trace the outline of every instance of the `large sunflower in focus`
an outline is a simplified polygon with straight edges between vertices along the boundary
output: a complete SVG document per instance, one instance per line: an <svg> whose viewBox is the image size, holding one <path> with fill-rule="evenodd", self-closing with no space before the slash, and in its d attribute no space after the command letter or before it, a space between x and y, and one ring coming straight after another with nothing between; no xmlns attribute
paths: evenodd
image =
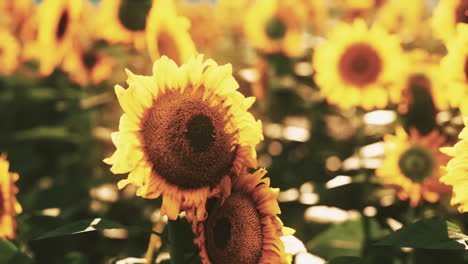
<svg viewBox="0 0 468 264"><path fill-rule="evenodd" d="M112 165L111 169L112 173L129 173L128 178L119 182L120 189L130 183L139 187L137 195L151 199L162 195L163 199L161 213L168 215L169 219L176 219L180 209L197 208L197 216L203 216L207 197L218 195L223 197L230 188L230 176L240 175L246 168L256 168L255 145L263 138L260 121L255 121L254 117L247 111L254 101L254 97L246 98L237 91L238 85L232 75L231 65L218 66L213 60L203 60L203 55L190 58L188 62L180 67L173 61L164 56L154 63L153 76L139 76L128 72L128 80L129 88L125 89L120 86L115 88L118 99L125 113L121 116L119 131L112 134L112 139L117 148L115 153L104 162Z"/></svg>
<svg viewBox="0 0 468 264"><path fill-rule="evenodd" d="M14 36L4 28L0 28L0 75L8 75L14 72L19 65L20 53L21 52L20 45Z"/></svg>
<svg viewBox="0 0 468 264"><path fill-rule="evenodd" d="M287 257L284 251L284 246L280 238L285 233L292 230L284 228L282 222L277 216L281 211L276 200L279 190L270 188L270 182L268 178L261 179L266 174L266 170L259 170L249 175L244 175L234 181L231 195L223 201L217 200L208 210L208 215L206 221L199 223L194 223L195 243L200 247L200 255L203 264L235 263L244 264L288 263ZM186 215L190 218L190 214Z"/></svg>
<svg viewBox="0 0 468 264"><path fill-rule="evenodd" d="M401 100L398 104L398 109L400 113L407 113L410 106L414 104L417 99L422 100L421 96L418 98L414 98L419 95L426 94L430 95L430 100L432 100L432 104L439 110L446 110L449 105L449 97L446 90L440 66L439 67L440 58L429 54L429 53L424 50L416 49L409 53L409 62L412 67L408 71L403 79L403 84L404 89L402 92Z"/></svg>
<svg viewBox="0 0 468 264"><path fill-rule="evenodd" d="M282 53L291 57L299 56L302 52L303 39L302 36L302 27L305 17L305 10L301 4L297 1L263 0L259 0L252 5L247 12L244 27L247 36L252 44L260 51L267 54L274 53Z"/></svg>
<svg viewBox="0 0 468 264"><path fill-rule="evenodd" d="M459 25L457 29L459 33L457 38L448 45L448 53L442 60L441 64L444 71L443 73L446 78L448 88L447 90L451 105L455 107L460 106L462 99L468 97L468 25Z"/></svg>
<svg viewBox="0 0 468 264"><path fill-rule="evenodd" d="M450 42L457 34L456 26L460 24L468 25L468 0L440 0L438 4L435 8L432 20L432 24L434 31L434 33L445 41Z"/></svg>
<svg viewBox="0 0 468 264"><path fill-rule="evenodd" d="M467 193L468 185L468 119L465 114L464 124L465 122L465 127L459 135L460 141L452 147L442 148L441 151L453 157L448 163L445 168L447 172L440 180L444 183L453 187L453 193L451 201L451 205L458 205L459 213L468 212L468 191ZM464 101L466 102L465 108L468 106L468 101ZM461 110L466 113L465 109Z"/></svg>
<svg viewBox="0 0 468 264"><path fill-rule="evenodd" d="M38 6L38 37L37 54L40 64L40 68L39 70L42 75L49 75L61 62L65 54L71 50L72 46L72 39L76 31L82 8L82 1L66 0L45 0Z"/></svg>
<svg viewBox="0 0 468 264"><path fill-rule="evenodd" d="M145 30L148 23L157 23L147 19L147 18L152 6L156 4L156 0L102 0L99 7L100 15L100 19L98 27L98 35L111 43L115 43L134 44L137 49L143 49L145 46Z"/></svg>
<svg viewBox="0 0 468 264"><path fill-rule="evenodd" d="M402 127L398 127L395 135L384 135L384 139L386 154L383 166L376 170L376 175L383 178L383 184L398 187L398 198L401 200L409 200L412 207L416 207L422 199L432 203L439 201L441 194L450 194L450 187L439 182L439 179L444 172L439 166L446 164L449 158L448 156L440 152L439 148L446 145L446 139L436 131L434 131L422 137L415 128L411 129L409 136Z"/></svg>
<svg viewBox="0 0 468 264"><path fill-rule="evenodd" d="M22 207L18 202L15 196L18 192L18 188L14 184L19 178L19 174L9 172L9 163L6 158L5 153L0 156L0 238L13 239L16 237L16 223L14 217L22 212Z"/></svg>
<svg viewBox="0 0 468 264"><path fill-rule="evenodd" d="M386 34L381 28L375 26L369 30L363 20L357 20L352 24L341 24L332 31L327 42L319 46L316 50L313 59L313 65L316 71L315 80L330 103L336 104L344 108L355 106L361 106L368 110L376 107L381 108L385 107L389 102L398 100L402 89L401 85L397 85L399 80L402 76L405 63L402 55L398 37Z"/></svg>
<svg viewBox="0 0 468 264"><path fill-rule="evenodd" d="M148 27L146 33L146 39L150 55L154 60L164 55L175 61L179 65L185 63L196 51L195 46L188 32L191 23L185 17L179 16L176 13L175 7L171 0L161 0L151 9L148 19Z"/></svg>

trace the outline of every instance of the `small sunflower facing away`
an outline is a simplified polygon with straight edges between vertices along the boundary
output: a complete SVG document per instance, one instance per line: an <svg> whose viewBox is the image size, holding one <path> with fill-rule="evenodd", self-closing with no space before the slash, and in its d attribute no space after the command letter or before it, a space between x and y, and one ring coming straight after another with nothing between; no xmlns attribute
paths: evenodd
<svg viewBox="0 0 468 264"><path fill-rule="evenodd" d="M16 223L14 217L22 212L22 207L18 202L15 196L18 192L18 188L14 184L19 178L19 174L9 172L9 161L8 163L5 153L0 156L0 238L13 239L16 237Z"/></svg>
<svg viewBox="0 0 468 264"><path fill-rule="evenodd" d="M462 24L468 25L468 0L440 0L434 10L432 21L432 26L436 35L446 42L450 42L454 38L456 37L457 33L456 29L457 25Z"/></svg>
<svg viewBox="0 0 468 264"><path fill-rule="evenodd" d="M218 199L208 210L208 217L204 222L194 223L193 228L196 235L195 242L200 248L200 256L203 264L237 263L242 264L257 264L276 263L280 264L289 263L280 237L295 232L291 229L285 228L278 216L280 209L276 200L279 190L271 188L269 178L261 178L266 174L266 170L260 169L253 173L244 175L234 180L231 195L223 201Z"/></svg>
<svg viewBox="0 0 468 264"><path fill-rule="evenodd" d="M441 148L441 151L452 157L450 161L447 164L445 168L447 172L440 180L444 183L452 186L453 190L451 204L457 206L460 213L468 212L468 191L467 193L468 185L468 119L465 115L464 124L465 122L465 127L459 135L460 141L452 147Z"/></svg>
<svg viewBox="0 0 468 264"><path fill-rule="evenodd" d="M414 97L425 93L430 95L430 99L437 110L446 110L449 105L449 97L445 88L443 76L441 76L440 59L438 56L434 56L425 51L426 50L415 49L408 54L409 60L411 67L402 80L404 89L402 92L401 100L398 104L398 109L400 113L407 113L410 106L415 103L415 99L424 99L422 98L416 98Z"/></svg>
<svg viewBox="0 0 468 264"><path fill-rule="evenodd" d="M204 61L202 55L198 55L179 67L171 60L164 56L154 63L153 76L139 76L127 71L129 88L125 89L117 85L115 89L120 104L125 112L120 119L119 131L112 134L112 139L116 147L116 152L104 161L111 166L112 173L129 173L128 178L119 182L119 189L131 183L139 187L137 195L151 199L162 195L163 199L161 213L166 215L171 219L176 219L181 209L196 208L197 216L204 217L206 198L217 195L223 197L230 188L230 176L240 175L245 169L257 168L255 146L263 137L260 121L255 121L254 117L247 111L256 99L252 97L246 98L237 91L238 85L232 75L232 65L219 66L211 59Z"/></svg>
<svg viewBox="0 0 468 264"><path fill-rule="evenodd" d="M114 64L113 58L101 52L94 50L87 50L83 48L75 46L72 52L66 55L64 59L63 66L64 70L70 75L70 78L80 85L85 86L91 83L95 85L104 81L111 76Z"/></svg>
<svg viewBox="0 0 468 264"><path fill-rule="evenodd" d="M190 24L187 18L177 15L174 4L171 0L160 0L152 9L148 17L148 27L146 33L146 38L149 52L154 61L164 55L175 61L179 65L184 63L197 51L188 31Z"/></svg>
<svg viewBox="0 0 468 264"><path fill-rule="evenodd" d="M4 28L0 28L0 75L8 75L14 72L19 65L20 53L21 52L20 45L14 36Z"/></svg>
<svg viewBox="0 0 468 264"><path fill-rule="evenodd" d="M152 7L157 2L154 0L141 0L137 1L133 0L101 0L99 8L100 15L99 28L97 34L102 38L112 43L134 44L135 48L142 50L145 46L145 30L148 23L156 23L153 21L148 21L147 18Z"/></svg>
<svg viewBox="0 0 468 264"><path fill-rule="evenodd" d="M401 51L399 40L396 36L389 35L380 28L375 26L369 30L363 20L357 20L352 24L342 24L336 27L331 33L328 41L318 47L313 57L313 65L316 71L315 79L328 101L344 108L355 106L361 106L367 110L385 107L389 101L395 101L399 99L402 87L397 83L402 76L405 63Z"/></svg>
<svg viewBox="0 0 468 264"><path fill-rule="evenodd" d="M260 52L268 54L275 53L282 53L288 56L293 57L299 56L302 52L302 26L305 19L305 9L296 1L266 0L259 0L252 5L247 12L244 27L247 36L251 42Z"/></svg>
<svg viewBox="0 0 468 264"><path fill-rule="evenodd" d="M37 49L40 66L39 72L43 75L48 75L61 63L64 56L72 48L72 38L76 31L82 8L82 1L66 0L45 0L38 6L38 44Z"/></svg>
<svg viewBox="0 0 468 264"><path fill-rule="evenodd" d="M468 97L468 24L466 25L459 25L457 29L459 33L456 39L453 40L448 46L448 54L443 58L441 63L444 75L446 78L448 95L450 100L450 104L454 107L460 106L462 99Z"/></svg>
<svg viewBox="0 0 468 264"><path fill-rule="evenodd" d="M440 166L447 163L449 157L439 151L440 147L446 146L446 140L444 136L440 135L438 131L434 131L422 137L415 128L411 129L409 136L402 127L398 127L395 135L384 135L384 139L386 154L383 166L376 170L376 175L382 178L385 185L393 186L398 188L398 198L401 200L410 200L410 207L416 207L422 199L431 203L438 202L442 194L450 194L451 190L450 187L439 182L440 176L444 173Z"/></svg>

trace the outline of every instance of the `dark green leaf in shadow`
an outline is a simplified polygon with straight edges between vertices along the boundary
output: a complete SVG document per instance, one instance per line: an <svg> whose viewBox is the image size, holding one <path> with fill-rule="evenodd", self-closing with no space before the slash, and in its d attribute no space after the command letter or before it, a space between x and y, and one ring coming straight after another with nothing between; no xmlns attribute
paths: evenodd
<svg viewBox="0 0 468 264"><path fill-rule="evenodd" d="M468 249L468 236L462 233L459 227L450 222L439 219L424 219L414 223L407 225L391 234L387 237L377 243L378 246L388 246L407 247L429 249Z"/></svg>
<svg viewBox="0 0 468 264"><path fill-rule="evenodd" d="M32 261L30 257L23 253L19 251L17 247L12 243L11 242L6 240L0 239L0 264L9 264L13 263L18 264L28 264L32 263Z"/></svg>
<svg viewBox="0 0 468 264"><path fill-rule="evenodd" d="M126 227L116 222L109 220L105 220L101 218L97 218L90 220L82 220L65 225L54 230L41 235L36 240L49 238L62 236L76 234L86 232L102 230L107 229L126 228Z"/></svg>

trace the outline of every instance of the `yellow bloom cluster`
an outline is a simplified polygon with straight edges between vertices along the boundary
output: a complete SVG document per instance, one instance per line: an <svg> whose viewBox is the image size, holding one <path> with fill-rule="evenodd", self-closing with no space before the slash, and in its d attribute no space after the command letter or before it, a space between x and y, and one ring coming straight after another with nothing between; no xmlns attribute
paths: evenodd
<svg viewBox="0 0 468 264"><path fill-rule="evenodd" d="M239 258L242 263L286 263L286 255L280 238L283 234L283 225L277 216L280 212L276 198L279 190L269 188L269 180L263 177L267 171L257 169L255 145L263 139L261 122L255 120L248 110L255 101L253 97L246 98L237 91L238 85L232 75L231 65L218 66L216 62L199 55L193 57L181 66L164 56L155 62L152 76L140 76L127 71L129 88L125 89L117 85L115 91L124 113L120 120L119 131L112 134L112 139L117 148L115 153L104 161L111 165L112 173L129 173L128 178L119 182L119 189L131 183L138 187L137 195L151 199L162 196L161 213L176 220L181 210L185 210L188 219L192 221L197 243L201 249L201 256L205 264L224 262L235 263ZM215 199L215 207L208 208L207 203L208 198ZM251 175L248 170L258 170ZM243 222L247 218L252 221Z"/></svg>

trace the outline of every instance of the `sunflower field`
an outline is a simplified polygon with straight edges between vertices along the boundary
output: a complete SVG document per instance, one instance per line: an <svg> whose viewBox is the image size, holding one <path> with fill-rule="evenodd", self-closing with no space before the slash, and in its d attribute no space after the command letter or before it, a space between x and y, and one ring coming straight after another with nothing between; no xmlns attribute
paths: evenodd
<svg viewBox="0 0 468 264"><path fill-rule="evenodd" d="M344 264L468 264L468 0L0 0L0 264Z"/></svg>

